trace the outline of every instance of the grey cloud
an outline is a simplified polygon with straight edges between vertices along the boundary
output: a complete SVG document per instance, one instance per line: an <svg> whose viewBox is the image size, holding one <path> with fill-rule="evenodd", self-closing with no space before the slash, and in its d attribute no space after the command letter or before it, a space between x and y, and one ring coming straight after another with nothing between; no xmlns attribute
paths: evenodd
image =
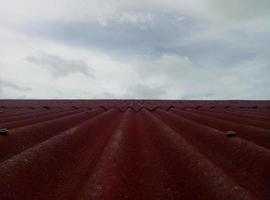
<svg viewBox="0 0 270 200"><path fill-rule="evenodd" d="M166 98L166 88L158 87L153 85L149 85L145 83L138 83L140 84L135 84L127 89L127 91L123 98L132 99L157 99Z"/></svg>
<svg viewBox="0 0 270 200"><path fill-rule="evenodd" d="M79 23L49 22L45 23L41 26L37 24L33 24L25 29L29 34L33 34L36 36L43 37L69 44L86 48L93 48L119 55L127 54L150 55L161 55L166 52L168 53L170 47L175 45L175 40L180 40L179 42L190 36L191 33L200 30L200 25L198 19L196 20L191 16L185 16L172 12L167 12L153 11L151 14L153 20L144 22L143 24L139 23L119 23L119 21L113 21L109 24L105 26L99 24Z"/></svg>
<svg viewBox="0 0 270 200"><path fill-rule="evenodd" d="M191 60L184 56L176 55L165 55L156 60L135 69L141 78L141 82L146 83L138 86L138 93L144 97L148 97L147 92L149 92L150 96L158 98L163 97L163 98L188 99L268 99L270 96L270 91L267 85L270 85L269 75L270 76L269 60L251 59L233 65L227 68L225 64L218 67L212 66L214 65L197 67L193 64ZM150 85L151 85L150 89L155 93L148 91ZM144 91L143 87L147 88ZM140 90L145 92L139 92Z"/></svg>
<svg viewBox="0 0 270 200"><path fill-rule="evenodd" d="M26 90L24 91L29 90L31 89L28 87L20 86L12 82L0 79L0 86L1 86L0 88L7 88L5 87L10 88L17 90Z"/></svg>
<svg viewBox="0 0 270 200"><path fill-rule="evenodd" d="M94 78L94 71L85 61L81 60L65 59L59 56L50 54L40 53L39 55L26 57L26 59L28 62L36 64L40 66L48 66L50 69L54 77L58 78L59 77L63 77L76 72L83 74L92 78Z"/></svg>
<svg viewBox="0 0 270 200"><path fill-rule="evenodd" d="M42 25L33 24L26 28L27 33L46 38L74 46L89 49L96 49L121 58L129 56L137 55L142 57L147 56L154 58L166 54L174 54L185 55L192 59L194 63L220 63L233 64L248 58L257 56L268 49L267 45L270 41L268 34L257 32L251 28L244 27L239 25L232 30L228 29L220 32L214 29L202 20L189 14L180 14L176 12L162 12L158 10L151 12L151 20L143 23L119 23L119 21L111 21L108 25L104 26L99 24L55 22L47 22Z"/></svg>
<svg viewBox="0 0 270 200"><path fill-rule="evenodd" d="M141 77L148 76L152 76L156 77L157 76L164 77L169 77L172 79L176 79L180 76L183 76L193 68L193 64L187 56L183 56L175 54L165 54L161 56L154 60L148 61L145 65L143 64L142 63L139 67L140 71L136 70L143 76Z"/></svg>
<svg viewBox="0 0 270 200"><path fill-rule="evenodd" d="M0 98L4 98L6 97L5 90L15 90L15 91L20 93L23 92L30 91L31 89L31 88L23 86L21 86L13 82L9 81L7 81L3 79L0 76Z"/></svg>
<svg viewBox="0 0 270 200"><path fill-rule="evenodd" d="M229 18L234 18L234 21L237 17L239 19L246 20L252 18L261 17L269 14L270 1L268 0L259 0L261 1L253 0L238 0L233 2L229 2L225 0L218 0L220 1L212 0L208 0L209 4L209 6L213 8L214 9L218 9L219 13L224 15Z"/></svg>
<svg viewBox="0 0 270 200"><path fill-rule="evenodd" d="M50 13L50 6L43 5L48 11L44 11L45 15L40 16L34 12L38 20L26 20L16 28L17 34L26 35L31 43L32 38L51 43L53 48L61 45L65 46L60 56L43 53L36 55L30 53L25 55L34 55L25 59L29 62L47 69L57 78L78 73L91 77L98 76L91 80L95 86L95 91L90 92L85 89L77 92L76 96L89 96L97 98L155 98L225 99L240 98L270 98L270 92L268 88L270 73L269 46L269 11L270 1L239 0L232 3L224 0L206 0L199 2L195 0L185 1L173 0L169 1L153 0L129 2L122 0L113 1L114 5L101 1L105 6L91 6L92 2L84 4L81 0L64 9L66 0L61 0L54 12ZM92 65L97 65L92 68L84 61L65 56L65 48L73 49L66 54L71 55L73 51L79 54L81 50L104 55L99 58L95 58ZM63 85L67 79L71 84L61 92L55 92L62 96L75 95L70 86L74 86L74 90L89 81L87 77L83 80L75 76L71 76L60 80ZM125 67L129 68L124 79L121 73ZM44 52L50 52L47 46L40 44ZM111 87L100 86L105 82L111 82ZM79 10L83 11L76 16L69 13L74 13ZM28 4L27 11L31 13L31 5ZM96 10L99 12L92 15L91 10ZM44 88L48 87L47 83L44 79ZM13 53L6 57L13 59ZM14 57L17 61L16 65L20 66L19 60ZM18 16L11 12L10 16ZM27 19L33 19L30 14ZM85 9L81 9L83 4ZM28 12L23 13L28 16ZM49 14L53 14L52 19ZM5 19L9 17L1 17ZM112 75L108 74L108 70Z"/></svg>
<svg viewBox="0 0 270 200"><path fill-rule="evenodd" d="M107 91L108 92L102 92L99 94L94 95L93 98L98 99L116 99L120 97L111 92Z"/></svg>

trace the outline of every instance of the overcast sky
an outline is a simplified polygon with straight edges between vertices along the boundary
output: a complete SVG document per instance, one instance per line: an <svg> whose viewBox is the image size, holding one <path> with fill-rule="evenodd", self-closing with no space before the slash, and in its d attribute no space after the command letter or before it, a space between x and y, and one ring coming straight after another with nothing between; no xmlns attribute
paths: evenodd
<svg viewBox="0 0 270 200"><path fill-rule="evenodd" d="M121 0L0 0L0 98L123 98L188 99L270 99L270 0L135 0L131 1Z"/></svg>

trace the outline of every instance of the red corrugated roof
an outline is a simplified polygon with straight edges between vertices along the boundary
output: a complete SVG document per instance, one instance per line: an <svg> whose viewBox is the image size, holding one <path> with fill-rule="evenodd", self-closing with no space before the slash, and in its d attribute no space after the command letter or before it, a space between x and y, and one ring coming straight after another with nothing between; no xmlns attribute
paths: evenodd
<svg viewBox="0 0 270 200"><path fill-rule="evenodd" d="M0 135L0 199L6 200L53 199L57 200L120 199L220 199L270 199L270 101L191 101L139 100L0 100L0 127L3 131Z"/></svg>

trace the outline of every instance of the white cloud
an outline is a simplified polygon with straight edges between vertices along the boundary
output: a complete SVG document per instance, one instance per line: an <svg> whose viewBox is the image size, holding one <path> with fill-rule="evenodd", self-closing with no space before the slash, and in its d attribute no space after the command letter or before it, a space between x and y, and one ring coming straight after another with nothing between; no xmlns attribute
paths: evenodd
<svg viewBox="0 0 270 200"><path fill-rule="evenodd" d="M265 99L270 98L270 92L266 87L269 83L269 49L267 45L269 41L270 27L269 1L241 0L232 2L223 0L184 1L180 0L138 0L134 1L114 0L96 0L86 1L63 0L53 1L29 0L23 1L11 0L9 1L0 1L0 78L0 96L10 98L140 98L171 98L213 99L252 98Z"/></svg>
<svg viewBox="0 0 270 200"><path fill-rule="evenodd" d="M23 94L25 98L98 98L102 98L102 94L110 94L117 96L123 96L131 78L134 74L129 64L114 59L109 55L89 49L85 50L71 47L46 40L40 39L35 39L12 32L9 34L0 33L0 43L9 47L0 53L0 64L1 76L5 81L31 88L29 91L16 92L8 93L7 97L15 98ZM52 67L56 67L57 73L62 73L61 78L55 79L52 75ZM86 69L91 71L89 73L94 72L95 77L93 80L92 76L85 76ZM26 58L35 56L37 62L30 63ZM79 73L74 73L74 70L81 72ZM83 67L78 69L78 64ZM36 52L44 52L40 54ZM8 39L8 44L5 44ZM53 62L50 61L53 57Z"/></svg>

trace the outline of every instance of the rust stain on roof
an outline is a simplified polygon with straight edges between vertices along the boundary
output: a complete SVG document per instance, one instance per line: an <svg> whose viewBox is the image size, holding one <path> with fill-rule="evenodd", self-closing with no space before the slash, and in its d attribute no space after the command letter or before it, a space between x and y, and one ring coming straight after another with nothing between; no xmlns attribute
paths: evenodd
<svg viewBox="0 0 270 200"><path fill-rule="evenodd" d="M119 199L216 199L220 200L224 199L270 199L270 101L205 101L149 100L0 100L0 199L7 200L51 199L60 200Z"/></svg>

